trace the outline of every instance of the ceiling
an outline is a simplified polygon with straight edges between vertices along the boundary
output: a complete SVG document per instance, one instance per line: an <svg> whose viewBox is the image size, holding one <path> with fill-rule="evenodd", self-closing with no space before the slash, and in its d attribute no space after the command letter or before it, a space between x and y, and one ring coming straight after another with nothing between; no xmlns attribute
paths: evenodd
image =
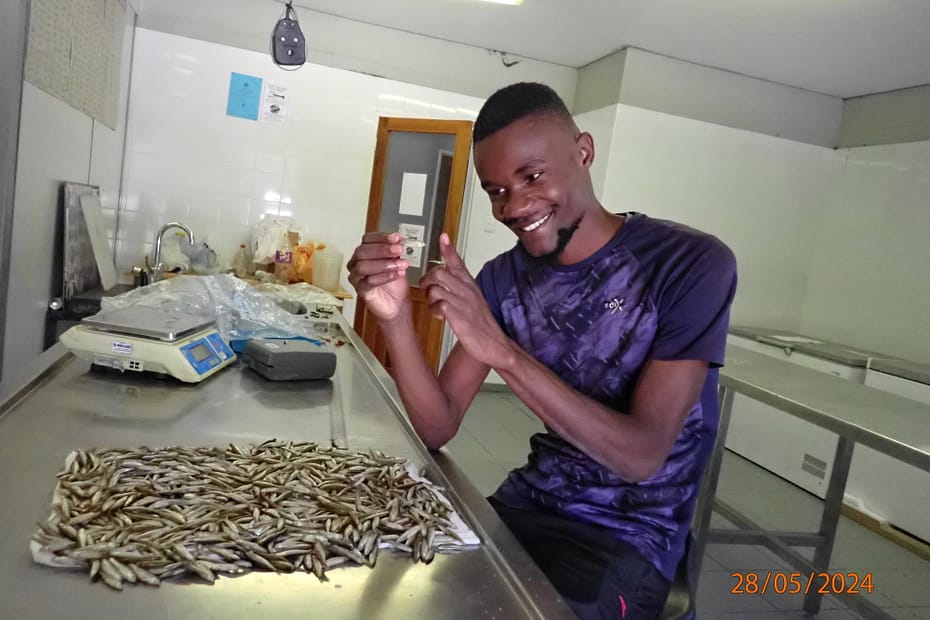
<svg viewBox="0 0 930 620"><path fill-rule="evenodd" d="M721 69L844 98L930 83L930 0L523 0L521 7L466 0L295 0L295 5L359 21L573 67L581 67L627 45ZM251 0L266 5L273 0Z"/></svg>

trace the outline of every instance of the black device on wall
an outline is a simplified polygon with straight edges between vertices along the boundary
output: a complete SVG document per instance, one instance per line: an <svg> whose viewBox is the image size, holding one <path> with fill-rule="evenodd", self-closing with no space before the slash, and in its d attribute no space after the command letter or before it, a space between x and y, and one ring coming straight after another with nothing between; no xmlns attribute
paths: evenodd
<svg viewBox="0 0 930 620"><path fill-rule="evenodd" d="M272 37L272 54L275 64L282 68L292 67L298 68L306 62L306 41L297 19L296 12L293 8L292 2L287 2L284 17L276 22Z"/></svg>

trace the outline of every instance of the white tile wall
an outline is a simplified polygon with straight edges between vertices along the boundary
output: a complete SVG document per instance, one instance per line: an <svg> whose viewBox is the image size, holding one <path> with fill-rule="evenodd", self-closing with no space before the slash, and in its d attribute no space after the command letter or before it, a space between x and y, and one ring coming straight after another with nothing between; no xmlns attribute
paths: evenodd
<svg viewBox="0 0 930 620"><path fill-rule="evenodd" d="M818 213L839 169L836 153L829 149L637 108L620 104L617 111L602 202L611 211L640 211L652 216L675 220L717 235L732 248L737 257L740 281L731 321L792 329L798 328L812 260Z"/></svg>
<svg viewBox="0 0 930 620"><path fill-rule="evenodd" d="M930 141L903 144L846 149L837 153L846 162L824 205L801 324L805 331L855 346L930 363L930 235Z"/></svg>
<svg viewBox="0 0 930 620"><path fill-rule="evenodd" d="M615 124L617 119L617 110L615 105L605 107L575 115L575 121L580 130L590 133L593 138L595 146L595 158L590 170L595 194L599 197L603 197L604 188L606 184L608 170L610 170L610 156Z"/></svg>
<svg viewBox="0 0 930 620"><path fill-rule="evenodd" d="M142 262L144 255L151 252L155 232L165 222L176 219L188 225L227 261L248 237L250 229L266 213L293 217L299 224L303 238L326 242L348 257L363 234L379 115L473 120L482 102L476 98L311 64L291 73L275 68L268 55L144 29L137 29L124 186L124 206L118 233L117 265L121 270ZM291 87L292 101L286 125L276 126L230 117L225 114L229 75L233 70ZM495 235L479 226L468 241L469 259L481 265L498 246ZM354 303L349 301L343 310L350 319L354 316ZM470 208L491 212L486 201ZM343 286L349 285L343 272Z"/></svg>

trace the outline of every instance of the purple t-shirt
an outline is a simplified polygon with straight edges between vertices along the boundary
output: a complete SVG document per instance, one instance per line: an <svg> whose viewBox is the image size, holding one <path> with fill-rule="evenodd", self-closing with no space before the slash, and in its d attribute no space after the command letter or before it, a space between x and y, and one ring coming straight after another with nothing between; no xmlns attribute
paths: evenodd
<svg viewBox="0 0 930 620"><path fill-rule="evenodd" d="M705 360L711 365L699 400L692 408L668 458L656 475L641 483L629 483L549 430L530 437L531 453L525 466L512 471L493 496L512 507L548 511L562 516L607 527L621 539L633 545L670 581L682 556L703 469L713 447L717 429L717 368L723 365L730 306L736 289L736 264L732 251L717 238L675 223L630 212L618 233L591 257L574 265L558 266L532 258L519 245L486 263L476 279L500 326L510 338L576 390L622 414L629 412L632 394L641 371L648 360Z"/></svg>

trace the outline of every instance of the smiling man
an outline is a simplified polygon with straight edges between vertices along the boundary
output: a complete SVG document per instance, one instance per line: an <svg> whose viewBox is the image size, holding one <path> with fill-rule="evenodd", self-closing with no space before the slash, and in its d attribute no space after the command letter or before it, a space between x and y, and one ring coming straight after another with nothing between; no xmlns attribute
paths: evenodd
<svg viewBox="0 0 930 620"><path fill-rule="evenodd" d="M561 99L546 85L520 82L498 91L487 100L474 125L474 155L477 174L491 199L494 217L513 231L518 241L514 248L488 262L474 279L444 234L439 241L446 266L431 270L421 281L433 312L447 321L458 340L437 377L427 365L416 343L399 234L368 233L349 261L350 280L384 332L397 384L413 427L428 446L438 449L452 438L491 368L498 372L511 389L546 426L546 432L531 437L528 464L511 472L489 501L576 613L583 618L654 618L660 613L684 548L702 472L715 440L717 424L717 370L723 363L729 312L736 286L736 265L731 251L718 239L690 228L637 213L614 213L601 206L594 193L589 170L595 154L592 136L579 131Z"/></svg>

